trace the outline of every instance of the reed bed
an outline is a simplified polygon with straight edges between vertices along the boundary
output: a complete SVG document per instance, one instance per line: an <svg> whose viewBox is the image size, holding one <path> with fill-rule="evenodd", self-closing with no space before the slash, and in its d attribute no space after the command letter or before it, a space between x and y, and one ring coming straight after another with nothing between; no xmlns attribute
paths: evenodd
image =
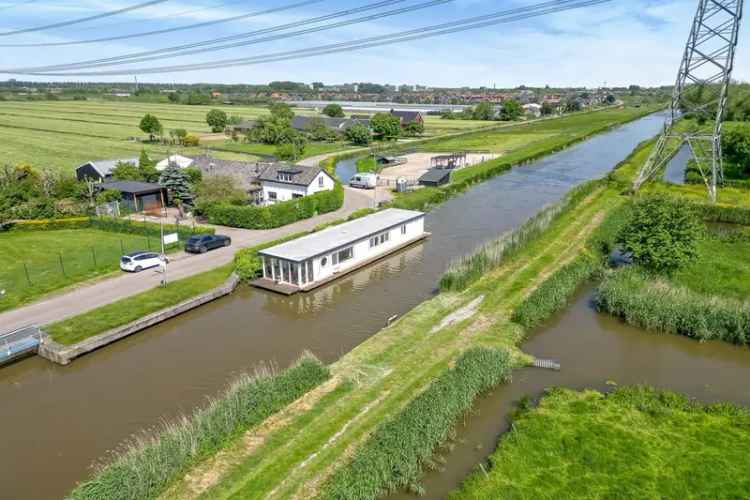
<svg viewBox="0 0 750 500"><path fill-rule="evenodd" d="M456 362L455 367L444 372L421 394L409 403L398 415L381 425L357 450L351 461L335 471L324 486L321 497L328 499L339 499L364 500L377 498L383 494L408 486L413 490L420 491L420 487L416 485L424 465L429 465L436 449L448 439L458 418L471 408L475 398L483 392L508 379L512 367L508 352L486 348L475 348L463 354Z"/></svg>
<svg viewBox="0 0 750 500"><path fill-rule="evenodd" d="M330 377L329 369L310 354L304 354L297 363L285 371L278 373L270 366L265 365L256 369L254 373L241 376L219 397L210 401L206 406L172 422L163 424L160 428L133 438L114 458L110 463L100 465L94 477L78 485L70 495L70 499L127 499L138 500L155 498L192 465L218 450L253 426L280 410Z"/></svg>
<svg viewBox="0 0 750 500"><path fill-rule="evenodd" d="M735 299L699 294L685 287L674 285L661 278L650 276L637 268L625 268L612 273L603 281L598 290L597 307L600 311L606 312L621 318L628 323L645 329L688 336L700 340L721 340L736 344L747 345L750 341L750 300L741 301Z"/></svg>
<svg viewBox="0 0 750 500"><path fill-rule="evenodd" d="M528 329L536 327L546 320L555 313L565 308L569 299L582 283L592 278L601 268L600 261L588 254L583 254L572 262L558 270L525 299L513 313L512 320Z"/></svg>
<svg viewBox="0 0 750 500"><path fill-rule="evenodd" d="M570 191L561 201L547 206L517 229L504 233L498 238L480 246L473 253L453 259L440 281L440 288L444 291L460 291L465 289L480 278L487 272L497 267L548 229L553 222L576 206L585 198L601 186L603 181L592 181L581 185Z"/></svg>

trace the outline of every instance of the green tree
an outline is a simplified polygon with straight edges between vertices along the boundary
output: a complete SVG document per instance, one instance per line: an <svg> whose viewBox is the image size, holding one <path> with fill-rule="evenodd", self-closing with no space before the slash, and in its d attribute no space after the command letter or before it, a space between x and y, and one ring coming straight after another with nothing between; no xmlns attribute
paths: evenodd
<svg viewBox="0 0 750 500"><path fill-rule="evenodd" d="M576 100L570 100L565 103L564 111L569 113L573 112L577 112L582 110L582 105L580 101Z"/></svg>
<svg viewBox="0 0 750 500"><path fill-rule="evenodd" d="M210 98L208 94L203 93L196 91L192 91L188 96L186 102L189 105L206 105L210 103Z"/></svg>
<svg viewBox="0 0 750 500"><path fill-rule="evenodd" d="M294 117L294 113L289 105L285 103L279 102L275 102L269 106L270 111L272 118L290 123Z"/></svg>
<svg viewBox="0 0 750 500"><path fill-rule="evenodd" d="M176 163L170 163L162 172L159 181L160 184L166 187L169 197L169 202L175 206L186 205L192 205L193 201L193 196L191 192L190 183L188 176Z"/></svg>
<svg viewBox="0 0 750 500"><path fill-rule="evenodd" d="M383 140L397 140L401 132L401 126L399 118L394 116L389 113L382 113L382 112L374 115L371 120L371 124L374 135Z"/></svg>
<svg viewBox="0 0 750 500"><path fill-rule="evenodd" d="M345 134L345 138L350 142L355 145L360 145L365 146L370 144L371 140L371 133L368 127L361 123L356 123L346 130Z"/></svg>
<svg viewBox="0 0 750 500"><path fill-rule="evenodd" d="M424 132L424 124L421 122L413 121L405 126L403 129L405 135L408 136L413 137L422 135Z"/></svg>
<svg viewBox="0 0 750 500"><path fill-rule="evenodd" d="M702 224L693 209L680 200L656 196L649 196L639 200L634 204L631 216L618 235L617 241L625 251L630 253L634 261L652 271L670 273L693 260L697 254L697 244L702 232Z"/></svg>
<svg viewBox="0 0 750 500"><path fill-rule="evenodd" d="M616 98L614 95L610 94L608 94L605 99L605 102L610 105L615 103L616 102Z"/></svg>
<svg viewBox="0 0 750 500"><path fill-rule="evenodd" d="M511 121L518 120L524 113L523 107L521 105L518 101L512 99L510 100L504 101L500 111L500 119L504 121Z"/></svg>
<svg viewBox="0 0 750 500"><path fill-rule="evenodd" d="M722 137L722 151L724 160L728 163L731 170L737 170L745 174L750 175L750 124L742 123L744 124L737 124L731 127L725 127Z"/></svg>
<svg viewBox="0 0 750 500"><path fill-rule="evenodd" d="M546 101L542 103L540 112L542 116L549 116L553 114L554 114L555 110L554 106L550 103Z"/></svg>
<svg viewBox="0 0 750 500"><path fill-rule="evenodd" d="M114 201L122 201L122 194L119 190L113 189L105 189L98 193L96 197L96 202L100 204L113 202Z"/></svg>
<svg viewBox="0 0 750 500"><path fill-rule="evenodd" d="M211 205L220 203L224 204L243 205L247 203L247 193L241 189L237 187L237 181L234 177L226 175L208 175L198 182L195 188L195 203L199 213L204 213L207 208Z"/></svg>
<svg viewBox="0 0 750 500"><path fill-rule="evenodd" d="M156 168L156 163L148 155L144 148L142 149L140 155L138 165L138 172L140 179L146 182L157 182L160 175Z"/></svg>
<svg viewBox="0 0 750 500"><path fill-rule="evenodd" d="M493 120L495 115L494 108L492 104L488 102L482 102L475 106L472 112L472 118L475 120L479 120L488 121Z"/></svg>
<svg viewBox="0 0 750 500"><path fill-rule="evenodd" d="M138 168L134 163L128 162L118 162L115 166L112 171L112 177L117 180L131 180L136 181L141 180L141 176L140 172Z"/></svg>
<svg viewBox="0 0 750 500"><path fill-rule="evenodd" d="M163 128L160 122L154 115L147 113L141 120L139 126L140 130L148 134L151 141L153 141L155 135L161 135L163 131Z"/></svg>
<svg viewBox="0 0 750 500"><path fill-rule="evenodd" d="M330 117L344 117L345 115L343 110L340 105L335 103L331 103L324 107L322 113Z"/></svg>
<svg viewBox="0 0 750 500"><path fill-rule="evenodd" d="M278 159L286 161L295 161L301 158L304 154L307 142L304 136L296 130L288 128L281 132L275 154Z"/></svg>
<svg viewBox="0 0 750 500"><path fill-rule="evenodd" d="M206 114L206 120L207 124L211 127L212 132L216 133L221 132L226 128L228 120L227 114L223 111L218 109L213 109Z"/></svg>
<svg viewBox="0 0 750 500"><path fill-rule="evenodd" d="M310 139L314 141L319 141L336 140L336 132L328 128L328 127L323 119L319 117L313 117L306 126L306 131Z"/></svg>

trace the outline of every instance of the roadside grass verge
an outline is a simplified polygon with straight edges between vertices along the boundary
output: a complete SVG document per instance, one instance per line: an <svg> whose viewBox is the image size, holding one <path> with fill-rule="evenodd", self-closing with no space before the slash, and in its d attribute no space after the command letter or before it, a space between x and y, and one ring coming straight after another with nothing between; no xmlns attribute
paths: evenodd
<svg viewBox="0 0 750 500"><path fill-rule="evenodd" d="M44 327L45 332L55 341L64 345L71 345L106 331L129 323L147 315L178 303L222 285L228 278L232 271L232 265L225 265L209 271L171 282L166 288L158 287L106 305L87 312L49 325Z"/></svg>
<svg viewBox="0 0 750 500"><path fill-rule="evenodd" d="M645 329L688 336L700 340L722 340L730 343L747 345L750 341L750 301L701 294L685 287L673 284L663 278L649 275L634 266L610 273L599 286L597 297L597 306L599 310L621 318L628 323Z"/></svg>
<svg viewBox="0 0 750 500"><path fill-rule="evenodd" d="M310 354L304 356L290 368L278 374L268 367L258 368L253 375L243 375L230 385L224 394L210 401L207 406L172 423L166 424L154 435L144 435L135 439L110 463L100 467L93 478L78 485L69 497L75 500L86 499L99 500L130 499L135 500L155 498L177 477L194 463L227 445L247 430L283 408L329 378L330 371Z"/></svg>
<svg viewBox="0 0 750 500"><path fill-rule="evenodd" d="M510 432L503 437L490 459L490 467L475 471L459 489L450 495L451 500L478 499L559 498L580 499L603 498L744 498L750 490L750 479L747 474L747 457L750 452L750 410L728 404L703 405L678 394L658 391L648 387L626 387L606 395L592 390L577 392L566 389L553 389L544 396L538 406L524 411L515 418Z"/></svg>
<svg viewBox="0 0 750 500"><path fill-rule="evenodd" d="M477 395L508 379L511 368L508 354L504 351L481 348L477 348L466 352L455 363L454 367L444 372L432 382L426 390L414 399L394 418L380 426L356 451L351 461L336 471L324 486L321 496L327 499L375 499L381 495L409 486L415 491L419 491L418 480L424 465L428 463L437 447L447 439L457 419L470 408Z"/></svg>

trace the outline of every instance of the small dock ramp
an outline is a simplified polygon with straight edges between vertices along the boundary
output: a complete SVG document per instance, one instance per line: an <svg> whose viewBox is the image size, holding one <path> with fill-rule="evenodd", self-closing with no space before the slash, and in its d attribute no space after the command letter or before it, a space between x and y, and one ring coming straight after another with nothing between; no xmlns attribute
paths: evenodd
<svg viewBox="0 0 750 500"><path fill-rule="evenodd" d="M557 371L561 371L561 367L560 363L554 360L546 359L535 359L533 363L533 367L539 368Z"/></svg>
<svg viewBox="0 0 750 500"><path fill-rule="evenodd" d="M40 343L41 333L38 326L32 325L4 333L0 333L0 365L8 363L25 356L36 353Z"/></svg>

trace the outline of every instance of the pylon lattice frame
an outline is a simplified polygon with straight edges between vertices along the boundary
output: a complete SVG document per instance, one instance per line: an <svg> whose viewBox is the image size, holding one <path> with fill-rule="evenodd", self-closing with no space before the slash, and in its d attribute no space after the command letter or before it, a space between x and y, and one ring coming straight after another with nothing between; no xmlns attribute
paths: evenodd
<svg viewBox="0 0 750 500"><path fill-rule="evenodd" d="M716 201L717 185L723 181L721 141L722 128L726 112L729 86L734 65L735 54L743 8L743 0L700 0L683 56L673 93L670 109L661 135L633 185L634 191L659 172L678 149L687 144L707 187L711 200ZM713 126L685 132L676 131L674 125L680 116L693 116L699 124L712 122Z"/></svg>

